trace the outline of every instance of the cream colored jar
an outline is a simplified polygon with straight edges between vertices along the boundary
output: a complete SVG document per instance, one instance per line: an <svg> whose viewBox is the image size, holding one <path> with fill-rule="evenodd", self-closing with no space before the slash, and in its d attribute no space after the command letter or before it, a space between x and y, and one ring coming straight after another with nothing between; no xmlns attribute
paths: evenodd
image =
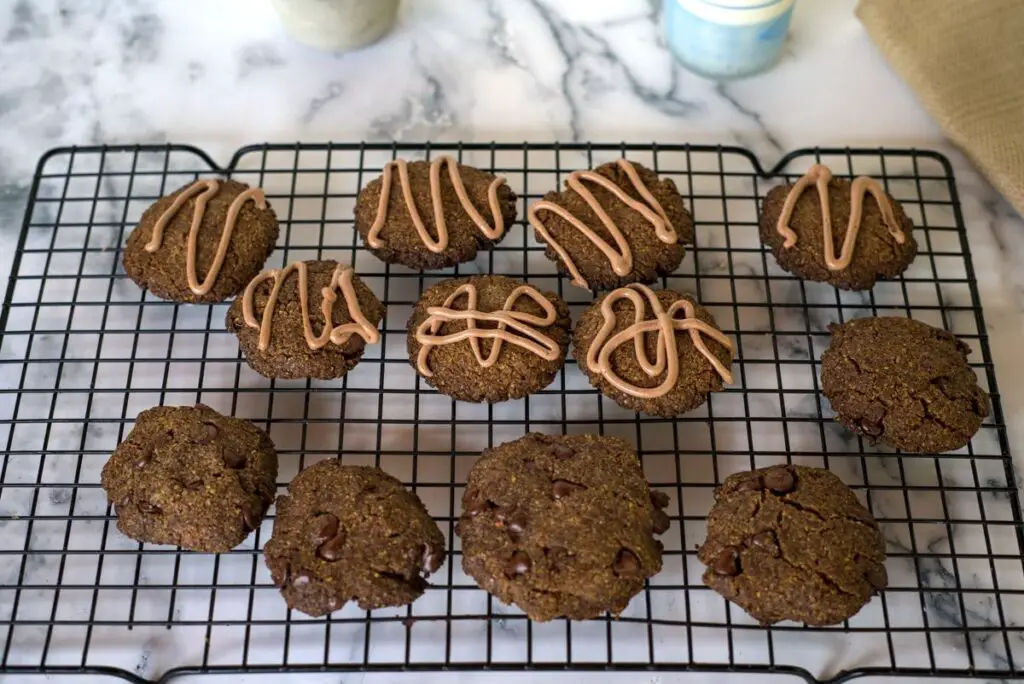
<svg viewBox="0 0 1024 684"><path fill-rule="evenodd" d="M339 51L352 50L377 41L392 29L396 21L399 0L272 0L272 4L279 15L287 32L298 41L315 48L328 51Z"/></svg>

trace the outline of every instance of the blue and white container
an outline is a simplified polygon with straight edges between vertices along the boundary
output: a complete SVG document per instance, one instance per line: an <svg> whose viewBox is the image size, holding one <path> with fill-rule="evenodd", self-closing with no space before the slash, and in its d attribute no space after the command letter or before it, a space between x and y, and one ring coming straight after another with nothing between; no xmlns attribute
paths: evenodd
<svg viewBox="0 0 1024 684"><path fill-rule="evenodd" d="M666 41L678 59L690 70L708 78L725 79L750 75L768 69L778 61L782 53L791 18L795 0L664 0Z"/></svg>

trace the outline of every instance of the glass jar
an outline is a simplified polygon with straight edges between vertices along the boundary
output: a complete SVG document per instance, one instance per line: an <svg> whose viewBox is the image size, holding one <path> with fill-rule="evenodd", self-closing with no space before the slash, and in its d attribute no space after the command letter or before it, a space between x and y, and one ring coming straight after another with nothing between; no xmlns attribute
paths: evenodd
<svg viewBox="0 0 1024 684"><path fill-rule="evenodd" d="M279 15L287 32L298 41L320 50L337 51L356 49L376 41L390 31L396 23L399 0L273 0L272 5Z"/></svg>
<svg viewBox="0 0 1024 684"><path fill-rule="evenodd" d="M702 76L717 79L735 78L761 72L773 66L780 58L789 26L795 0L664 0L664 19L667 43L675 55L686 68Z"/></svg>

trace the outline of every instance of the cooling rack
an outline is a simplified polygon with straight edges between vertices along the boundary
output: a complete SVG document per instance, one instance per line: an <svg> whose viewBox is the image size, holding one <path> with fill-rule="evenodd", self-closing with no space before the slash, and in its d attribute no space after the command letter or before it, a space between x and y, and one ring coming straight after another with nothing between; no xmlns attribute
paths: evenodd
<svg viewBox="0 0 1024 684"><path fill-rule="evenodd" d="M767 171L746 149L719 146L596 144L363 144L252 145L238 150L223 169L201 150L185 146L71 147L51 150L39 162L0 320L0 645L0 674L108 674L134 682L163 681L194 673L476 670L618 670L780 673L812 682L838 682L864 675L1006 678L1024 674L1022 520L986 332L951 167L937 152L890 149L796 150ZM694 293L737 343L736 384L687 416L668 421L627 412L593 391L571 360L552 386L526 399L489 406L453 402L422 383L407 362L404 324L421 292L442 277L479 272L505 273L562 293L577 315L592 297L560 278L521 220L498 247L455 269L426 275L382 263L366 252L351 226L355 195L392 157L423 158L444 153L504 175L520 197L519 213L574 170L625 155L675 180L695 218L698 244L664 285ZM351 605L323 620L287 611L260 557L272 518L229 555L198 554L133 542L118 533L98 480L104 461L144 407L199 402L266 427L281 453L281 488L302 468L326 457L379 465L415 490L445 533L452 553L424 596L408 608L364 612ZM530 432L597 432L625 437L640 450L648 480L672 498L663 569L618 619L539 624L490 598L461 572L459 543L452 530L468 469L480 450ZM349 262L389 307L381 342L341 381L266 381L248 368L223 324L226 305L196 306L159 301L127 280L120 266L121 245L144 208L163 193L212 173L263 186L283 226L270 266L313 257ZM888 540L890 587L845 625L814 630L789 623L763 628L702 585L694 548L702 541L714 486L732 472L784 461L831 468L850 484L880 522ZM969 345L980 382L992 394L993 414L970 445L957 453L913 455L872 447L835 424L819 392L817 359L828 343L827 324L863 315L906 315L952 330ZM771 186L795 178L814 162L827 163L837 175L866 174L879 178L914 220L921 251L904 277L858 294L800 281L780 270L757 238L758 203Z"/></svg>

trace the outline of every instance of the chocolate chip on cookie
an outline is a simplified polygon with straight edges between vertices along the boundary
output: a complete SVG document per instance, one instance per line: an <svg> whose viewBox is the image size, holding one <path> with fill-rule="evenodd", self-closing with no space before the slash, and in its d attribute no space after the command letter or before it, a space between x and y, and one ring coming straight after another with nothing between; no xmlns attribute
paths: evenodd
<svg viewBox="0 0 1024 684"><path fill-rule="evenodd" d="M475 259L479 249L487 249L502 240L509 226L515 221L517 198L501 177L456 162L453 157L445 155L431 162L395 160L385 165L383 174L361 190L356 200L355 225L371 253L386 262L402 264L417 270L442 269Z"/></svg>
<svg viewBox="0 0 1024 684"><path fill-rule="evenodd" d="M274 248L279 232L277 218L261 190L236 181L205 179L190 184L159 200L144 212L139 223L129 236L124 249L123 264L126 274L136 283L161 298L181 302L203 303L224 301L238 294L261 269Z"/></svg>
<svg viewBox="0 0 1024 684"><path fill-rule="evenodd" d="M283 269L271 269L260 274L250 282L241 296L233 302L227 313L225 326L236 334L248 364L267 378L305 378L334 379L342 376L357 364L364 354L365 345L379 342L378 327L386 308L349 267L334 261L297 261ZM329 310L331 319L325 321L325 310Z"/></svg>
<svg viewBox="0 0 1024 684"><path fill-rule="evenodd" d="M238 545L258 526L274 497L278 463L275 449L267 434L247 421L225 416L204 405L190 407L156 407L140 412L128 437L119 445L103 468L102 485L116 513L118 530L131 538L148 543L171 544L193 551L226 552Z"/></svg>
<svg viewBox="0 0 1024 684"><path fill-rule="evenodd" d="M908 452L945 452L965 446L979 429L989 411L987 394L977 385L977 377L966 361L970 348L951 333L911 319L897 317L858 318L830 328L832 338L830 347L822 353L822 388L839 422L849 429L870 439Z"/></svg>
<svg viewBox="0 0 1024 684"><path fill-rule="evenodd" d="M916 255L917 244L913 236L913 224L899 204L873 179L862 176L850 181L834 178L827 166L815 165L794 184L773 188L764 199L760 220L761 241L770 248L782 268L803 279L829 283L836 287L851 290L871 289L877 280L894 278L906 270Z"/></svg>
<svg viewBox="0 0 1024 684"><path fill-rule="evenodd" d="M363 610L405 605L419 597L428 585L425 578L439 569L445 558L444 537L417 496L404 488L398 480L379 469L366 466L346 466L336 459L321 461L299 473L290 483L287 494L277 498L273 535L264 548L264 559L287 605L310 616L321 616L342 608L347 601L355 601Z"/></svg>
<svg viewBox="0 0 1024 684"><path fill-rule="evenodd" d="M659 179L657 174L639 164L621 159L604 164L593 170L572 172L567 180L565 190L548 192L543 199L529 208L528 217L537 239L546 246L545 255L557 263L559 271L569 275L574 285L591 289L608 289L636 282L648 283L675 270L683 259L686 245L694 241L693 221L672 179Z"/></svg>
<svg viewBox="0 0 1024 684"><path fill-rule="evenodd" d="M534 433L484 452L469 473L459 526L463 552L463 569L483 588L505 603L514 603L535 620L543 621L562 616L584 620L609 612L617 615L643 587L645 580L661 570L662 545L653 536L669 526L663 508L668 502L660 492L650 492L634 448L617 438L592 435L548 436Z"/></svg>
<svg viewBox="0 0 1024 684"><path fill-rule="evenodd" d="M408 323L408 346L410 361L425 381L447 396L470 402L495 402L520 398L544 388L553 381L564 364L570 336L570 316L568 306L555 294L541 291L520 281L502 276L474 276L443 281L426 291L416 306Z"/></svg>
<svg viewBox="0 0 1024 684"><path fill-rule="evenodd" d="M835 474L820 468L780 465L729 476L715 494L715 502L709 514L707 539L698 551L698 559L706 566L703 582L766 626L786 619L817 626L837 624L856 614L874 595L887 587L885 542L875 521L852 492Z"/></svg>
<svg viewBox="0 0 1024 684"><path fill-rule="evenodd" d="M607 293L584 311L577 324L573 338L574 356L593 386L625 408L664 417L678 416L705 403L710 393L722 390L724 384L732 383L731 367L734 350L733 342L716 327L713 316L691 298L671 290L653 290L640 283Z"/></svg>

